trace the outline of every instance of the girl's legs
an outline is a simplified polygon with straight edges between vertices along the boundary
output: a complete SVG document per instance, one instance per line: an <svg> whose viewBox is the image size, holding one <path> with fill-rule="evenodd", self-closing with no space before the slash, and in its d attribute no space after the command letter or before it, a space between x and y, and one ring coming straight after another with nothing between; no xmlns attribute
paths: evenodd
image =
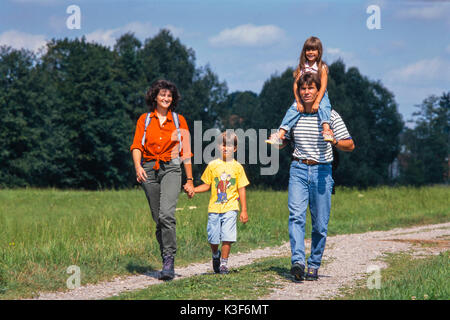
<svg viewBox="0 0 450 320"><path fill-rule="evenodd" d="M281 129L285 130L285 132L289 132L290 130L295 124L298 120L300 116L300 114L297 109L297 104L294 100L294 102L287 111L284 117L280 126L280 130Z"/></svg>
<svg viewBox="0 0 450 320"><path fill-rule="evenodd" d="M269 139L265 142L272 144L280 144L282 143L282 139L284 139L285 134L290 131L290 130L295 124L298 120L300 116L300 114L297 109L297 104L294 100L294 102L287 111L284 117L280 126L277 134L271 135Z"/></svg>
<svg viewBox="0 0 450 320"><path fill-rule="evenodd" d="M321 122L320 123L323 128L323 132L324 140L327 141L333 141L333 133L330 127L331 107L327 91L326 91L319 105L318 115Z"/></svg>

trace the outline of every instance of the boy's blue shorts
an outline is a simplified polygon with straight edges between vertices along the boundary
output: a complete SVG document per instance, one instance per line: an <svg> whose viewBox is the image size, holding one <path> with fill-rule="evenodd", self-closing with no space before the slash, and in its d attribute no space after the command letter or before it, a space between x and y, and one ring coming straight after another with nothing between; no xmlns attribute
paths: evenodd
<svg viewBox="0 0 450 320"><path fill-rule="evenodd" d="M208 222L207 226L208 242L211 244L219 244L224 241L229 242L236 242L237 237L237 233L236 224L238 211L234 210L224 213L208 213Z"/></svg>

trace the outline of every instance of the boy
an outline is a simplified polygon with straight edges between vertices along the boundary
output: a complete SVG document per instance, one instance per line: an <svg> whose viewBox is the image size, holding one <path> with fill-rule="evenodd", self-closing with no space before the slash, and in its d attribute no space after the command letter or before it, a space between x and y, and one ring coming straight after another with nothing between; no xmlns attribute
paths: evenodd
<svg viewBox="0 0 450 320"><path fill-rule="evenodd" d="M229 273L227 264L232 242L236 241L237 236L236 225L237 216L239 209L239 200L241 205L240 221L245 224L248 220L245 188L249 183L241 164L234 159L234 154L237 150L237 137L234 133L229 131L221 134L219 141L219 148L220 158L214 160L209 163L200 179L205 183L194 188L194 193L205 192L211 189L211 196L208 209L208 223L207 228L208 238L212 251L212 259L213 269L215 273L225 274ZM219 250L219 246L222 241L222 251Z"/></svg>

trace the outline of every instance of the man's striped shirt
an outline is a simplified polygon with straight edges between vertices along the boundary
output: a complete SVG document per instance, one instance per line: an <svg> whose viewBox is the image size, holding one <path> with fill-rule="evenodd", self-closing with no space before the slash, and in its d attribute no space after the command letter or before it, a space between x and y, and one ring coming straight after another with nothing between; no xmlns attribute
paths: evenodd
<svg viewBox="0 0 450 320"><path fill-rule="evenodd" d="M312 114L302 114L297 122L292 129L289 136L287 138L294 143L294 147L293 156L300 159L307 159L316 161L320 163L328 163L333 161L333 156L331 143L325 142L321 133L323 129L320 124L320 120L317 113ZM351 137L347 129L345 124L339 114L335 110L331 110L330 126L336 140L351 139Z"/></svg>

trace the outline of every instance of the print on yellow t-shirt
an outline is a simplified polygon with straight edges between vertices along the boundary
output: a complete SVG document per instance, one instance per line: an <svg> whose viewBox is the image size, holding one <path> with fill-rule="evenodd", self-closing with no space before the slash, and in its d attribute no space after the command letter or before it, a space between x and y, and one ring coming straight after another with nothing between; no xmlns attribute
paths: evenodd
<svg viewBox="0 0 450 320"><path fill-rule="evenodd" d="M220 213L224 213L233 210L239 210L239 196L238 189L247 186L249 183L244 170L241 164L235 160L226 162L221 159L216 159L209 163L201 178L204 183L211 185L211 196L208 209L209 212Z"/></svg>

